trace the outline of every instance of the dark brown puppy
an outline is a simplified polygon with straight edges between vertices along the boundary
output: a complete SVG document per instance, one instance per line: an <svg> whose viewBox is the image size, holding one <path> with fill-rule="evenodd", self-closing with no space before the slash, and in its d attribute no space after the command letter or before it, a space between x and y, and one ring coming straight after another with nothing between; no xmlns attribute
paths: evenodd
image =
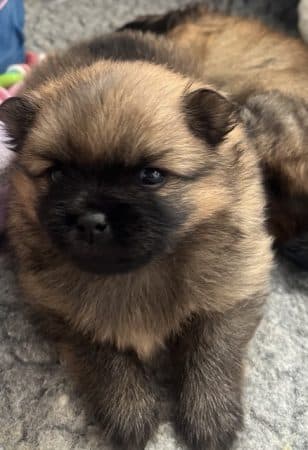
<svg viewBox="0 0 308 450"><path fill-rule="evenodd" d="M248 133L255 146L261 161L268 197L270 231L275 237L277 246L288 243L285 248L291 249L290 256L308 269L308 237L308 201L308 47L301 41L272 30L255 20L231 17L216 13L209 13L205 7L198 6L179 11L172 11L166 15L142 17L124 27L152 32L165 36L180 47L188 48L193 58L197 59L205 78L231 94L232 98L242 105L242 116ZM292 239L299 237L299 246L292 244Z"/></svg>
<svg viewBox="0 0 308 450"><path fill-rule="evenodd" d="M243 356L262 314L262 305L267 292L271 261L270 240L264 226L264 197L258 161L245 134L237 107L225 96L199 80L196 62L163 39L127 32L107 36L72 48L68 52L49 57L33 74L22 97L6 101L0 108L0 120L4 122L19 154L11 178L12 187L8 231L18 263L19 281L27 300L46 322L45 331L56 339L65 359L97 415L107 436L126 449L142 449L159 424L159 389L150 368L163 352L169 352L175 389L176 426L191 449L229 449L242 423L241 390L243 371Z"/></svg>

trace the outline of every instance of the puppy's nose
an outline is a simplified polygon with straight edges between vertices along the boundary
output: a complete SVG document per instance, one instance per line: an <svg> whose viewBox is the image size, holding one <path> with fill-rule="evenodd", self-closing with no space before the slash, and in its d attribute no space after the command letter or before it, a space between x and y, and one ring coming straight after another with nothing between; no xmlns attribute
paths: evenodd
<svg viewBox="0 0 308 450"><path fill-rule="evenodd" d="M107 234L109 233L109 227L107 222L106 217L103 213L99 212L88 212L78 218L76 225L78 232L80 238L90 244L98 243L96 242L100 241L103 237L105 240Z"/></svg>

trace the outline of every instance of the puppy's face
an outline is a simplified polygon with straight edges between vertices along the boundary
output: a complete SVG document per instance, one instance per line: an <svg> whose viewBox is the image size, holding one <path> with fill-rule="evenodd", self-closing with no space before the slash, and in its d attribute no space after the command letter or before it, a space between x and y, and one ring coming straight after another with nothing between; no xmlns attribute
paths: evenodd
<svg viewBox="0 0 308 450"><path fill-rule="evenodd" d="M14 178L14 206L23 211L19 218L33 224L31 238L50 245L82 270L97 273L118 273L131 271L166 253L173 251L181 239L222 206L225 188L222 181L212 181L216 168L221 167L224 157L217 148L232 127L232 108L225 98L210 90L188 88L187 80L162 68L141 63L99 63L44 86L31 98L14 99L1 106L0 119L5 122L19 154Z"/></svg>
<svg viewBox="0 0 308 450"><path fill-rule="evenodd" d="M47 173L49 188L41 197L38 208L38 216L41 224L47 230L51 240L82 269L95 272L113 273L130 271L146 263L158 254L171 248L175 232L185 220L186 211L181 210L175 195L163 197L159 192L168 181L170 174L156 164L141 158L140 162L128 166L120 163L98 162L96 164L80 164L76 161L66 162L57 160Z"/></svg>

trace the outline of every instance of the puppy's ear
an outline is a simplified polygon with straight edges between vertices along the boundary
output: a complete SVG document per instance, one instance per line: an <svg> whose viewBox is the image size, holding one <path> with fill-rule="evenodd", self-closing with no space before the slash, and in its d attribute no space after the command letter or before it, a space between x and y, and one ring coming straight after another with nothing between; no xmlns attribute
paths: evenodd
<svg viewBox="0 0 308 450"><path fill-rule="evenodd" d="M237 107L220 93L210 89L198 89L186 95L184 98L185 111L189 126L195 135L202 139L205 139L209 144L214 146L220 143L225 137L237 124Z"/></svg>
<svg viewBox="0 0 308 450"><path fill-rule="evenodd" d="M3 134L5 131L6 142L3 143L10 149L18 152L21 148L24 142L28 132L34 121L38 108L38 107L35 103L24 97L11 97L0 105L0 122Z"/></svg>

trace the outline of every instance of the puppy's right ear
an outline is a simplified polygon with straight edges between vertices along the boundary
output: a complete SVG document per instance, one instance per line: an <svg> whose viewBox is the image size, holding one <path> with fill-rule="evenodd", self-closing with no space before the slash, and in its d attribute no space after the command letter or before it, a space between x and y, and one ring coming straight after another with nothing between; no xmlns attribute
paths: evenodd
<svg viewBox="0 0 308 450"><path fill-rule="evenodd" d="M1 138L5 140L4 144L11 150L18 152L22 147L28 132L34 122L38 107L36 104L25 97L12 97L4 101L0 106L0 118L1 134L2 134Z"/></svg>
<svg viewBox="0 0 308 450"><path fill-rule="evenodd" d="M206 139L208 143L214 146L220 143L237 124L238 109L237 106L220 93L214 90L205 88L200 88L185 95L184 100L185 111L189 126L195 135L202 139Z"/></svg>

